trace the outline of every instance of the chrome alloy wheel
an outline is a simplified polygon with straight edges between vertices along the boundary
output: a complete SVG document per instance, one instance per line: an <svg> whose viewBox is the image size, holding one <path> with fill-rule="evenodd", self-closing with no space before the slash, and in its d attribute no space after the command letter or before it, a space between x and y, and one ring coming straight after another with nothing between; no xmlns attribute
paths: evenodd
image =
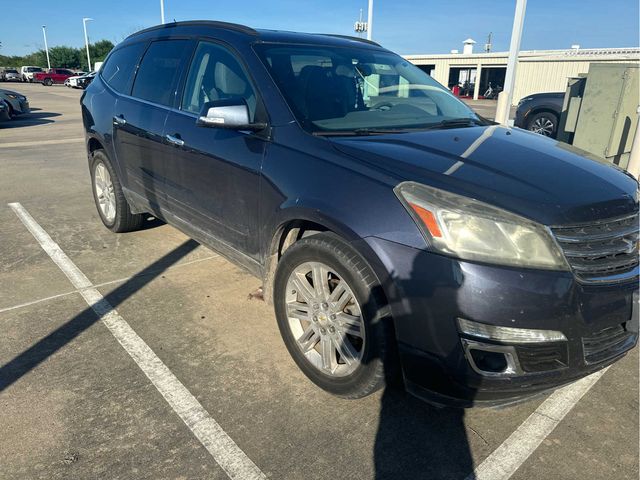
<svg viewBox="0 0 640 480"><path fill-rule="evenodd" d="M546 136L552 136L554 129L554 124L550 118L542 116L536 119L531 125L529 129L530 131Z"/></svg>
<svg viewBox="0 0 640 480"><path fill-rule="evenodd" d="M344 279L328 266L319 262L307 262L294 269L287 282L286 305L289 328L298 346L309 362L324 374L335 377L341 377L351 374L361 364L365 343L365 332L361 309L351 289Z"/></svg>
<svg viewBox="0 0 640 480"><path fill-rule="evenodd" d="M109 172L104 163L101 162L96 165L94 172L94 185L99 207L107 222L110 223L115 220L116 210L116 202L113 183Z"/></svg>

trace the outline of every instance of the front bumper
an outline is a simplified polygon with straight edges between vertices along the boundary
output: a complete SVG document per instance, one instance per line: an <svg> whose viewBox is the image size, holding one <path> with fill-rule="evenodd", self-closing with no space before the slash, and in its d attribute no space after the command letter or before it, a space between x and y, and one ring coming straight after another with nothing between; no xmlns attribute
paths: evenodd
<svg viewBox="0 0 640 480"><path fill-rule="evenodd" d="M578 283L571 273L493 266L461 261L370 236L366 242L377 258L372 263L382 281L392 311L405 383L409 391L433 403L462 406L508 404L576 380L600 369L620 358L637 343L637 278L625 283L593 286ZM560 331L566 336L567 342L523 345L477 339L460 333L457 322L458 317L489 325L517 328ZM519 371L511 374L488 375L476 369L468 347L469 342L509 348L518 358ZM608 331L615 332L621 339L610 351L598 351L599 340L606 348Z"/></svg>

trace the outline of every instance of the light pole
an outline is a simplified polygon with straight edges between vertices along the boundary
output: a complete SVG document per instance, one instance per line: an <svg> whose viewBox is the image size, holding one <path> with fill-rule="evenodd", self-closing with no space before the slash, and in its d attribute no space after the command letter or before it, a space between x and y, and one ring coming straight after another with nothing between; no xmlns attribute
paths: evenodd
<svg viewBox="0 0 640 480"><path fill-rule="evenodd" d="M161 19L161 23L163 24L165 23L164 6L164 0L160 0L160 5Z"/></svg>
<svg viewBox="0 0 640 480"><path fill-rule="evenodd" d="M370 40L372 39L372 34L373 12L373 0L369 0L368 5L368 11L367 32L367 39Z"/></svg>
<svg viewBox="0 0 640 480"><path fill-rule="evenodd" d="M46 33L46 25L42 25L43 34L44 38L45 47L48 69L51 69L50 60L49 56L47 40Z"/></svg>
<svg viewBox="0 0 640 480"><path fill-rule="evenodd" d="M526 8L527 0L516 0L516 5L508 60L503 91L499 94L495 117L495 121L504 125L508 125L511 105L513 100L513 91L515 83L516 70L520 48L524 19Z"/></svg>
<svg viewBox="0 0 640 480"><path fill-rule="evenodd" d="M90 56L88 38L87 32L86 21L90 21L94 20L92 18L84 17L83 20L84 35L86 50L88 66L88 69L89 73L92 69L91 67Z"/></svg>

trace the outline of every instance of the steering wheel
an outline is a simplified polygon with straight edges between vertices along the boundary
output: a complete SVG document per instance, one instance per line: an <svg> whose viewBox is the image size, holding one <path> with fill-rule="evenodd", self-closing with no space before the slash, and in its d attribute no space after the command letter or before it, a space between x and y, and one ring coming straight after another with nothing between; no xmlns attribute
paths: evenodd
<svg viewBox="0 0 640 480"><path fill-rule="evenodd" d="M376 110L384 111L388 111L396 105L391 102L381 102L383 103L376 104L373 108Z"/></svg>

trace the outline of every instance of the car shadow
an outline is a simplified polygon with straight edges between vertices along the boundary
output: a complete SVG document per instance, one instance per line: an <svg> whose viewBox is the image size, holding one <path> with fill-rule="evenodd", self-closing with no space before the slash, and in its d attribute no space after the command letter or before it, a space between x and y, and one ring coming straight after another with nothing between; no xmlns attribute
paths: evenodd
<svg viewBox="0 0 640 480"><path fill-rule="evenodd" d="M3 129L17 128L33 126L54 123L52 119L61 115L60 113L52 112L45 112L39 111L36 113L21 114L8 121L4 122L0 124Z"/></svg>
<svg viewBox="0 0 640 480"><path fill-rule="evenodd" d="M385 354L385 364L386 387L381 397L378 426L373 451L375 470L374 480L462 479L473 473L474 466L464 421L465 410L461 408L434 406L407 393L400 367L400 355L392 341L393 348ZM378 306L383 301L396 312L401 311L408 312L405 319L402 315L392 320L389 313L378 321L387 322L387 333L395 336L395 327L405 322L416 322L416 318L424 318L425 324L431 314L443 322L447 321L437 305L440 291L453 288L453 284L465 282L463 273L454 268L447 274L437 275L438 282L425 281L425 269L434 269L428 254L422 252L416 255L407 278L396 278L395 282L400 288L385 288L386 294L381 294L383 288L374 289L362 310L366 313L374 301ZM442 344L444 361L459 362L460 355L459 342L452 342L449 352ZM436 383L443 383L443 374L437 375L438 369L425 363L412 364L409 368L427 370L426 375L440 379ZM475 390L467 390L467 404L473 404ZM427 326L420 329L424 334L435 333ZM434 305L431 312L426 312L425 304ZM402 304L402 308L393 308L395 302Z"/></svg>
<svg viewBox="0 0 640 480"><path fill-rule="evenodd" d="M83 332L99 321L100 317L89 306L68 321L0 367L0 393L71 342ZM145 286L198 247L198 243L193 240L188 240L152 263L104 296L107 304L114 310L124 301ZM104 316L110 312L103 312Z"/></svg>

